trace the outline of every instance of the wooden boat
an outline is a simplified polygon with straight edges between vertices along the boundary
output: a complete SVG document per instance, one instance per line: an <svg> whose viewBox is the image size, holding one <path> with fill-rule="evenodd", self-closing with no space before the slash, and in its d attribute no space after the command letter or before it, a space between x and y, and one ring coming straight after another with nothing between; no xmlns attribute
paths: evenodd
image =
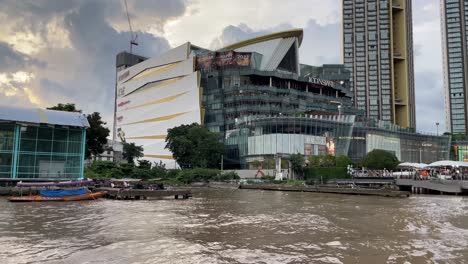
<svg viewBox="0 0 468 264"><path fill-rule="evenodd" d="M105 192L97 192L93 193L90 191L86 192L88 193L78 195L56 196L52 197L41 195L32 195L13 197L8 197L7 199L11 202L40 202L61 201L73 201L90 200L94 200L100 198L101 198L107 193Z"/></svg>
<svg viewBox="0 0 468 264"><path fill-rule="evenodd" d="M12 202L37 202L60 201L70 201L93 200L103 197L107 192L98 192L92 193L88 188L83 186L93 182L90 180L79 180L77 181L49 182L25 182L27 183L19 182L16 186L20 188L20 195L13 197L8 197L7 199ZM33 187L36 188L45 188L37 191L38 193L36 196L31 193ZM29 195L23 195L23 188L29 188ZM70 188L68 187L64 188L66 186L73 186ZM61 189L52 189L58 187Z"/></svg>

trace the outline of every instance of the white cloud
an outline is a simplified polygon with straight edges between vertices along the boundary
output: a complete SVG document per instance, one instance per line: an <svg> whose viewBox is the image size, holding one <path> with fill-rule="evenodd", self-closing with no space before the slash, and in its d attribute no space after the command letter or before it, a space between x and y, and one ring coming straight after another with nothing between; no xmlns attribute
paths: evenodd
<svg viewBox="0 0 468 264"><path fill-rule="evenodd" d="M440 122L439 132L445 131L444 95L443 86L443 74L442 57L441 42L439 1L437 0L415 0L413 3L413 31L415 55L414 60L416 95L416 111L417 129L421 131L436 132L436 122Z"/></svg>
<svg viewBox="0 0 468 264"><path fill-rule="evenodd" d="M200 0L193 3L188 9L185 15L172 22L165 25L164 30L164 35L169 41L172 46L176 46L188 41L203 47L209 47L212 41L228 26L244 24L255 31L270 29L282 24L288 24L296 28L304 28L312 17L319 25L325 25L338 22L340 18L340 5L338 0L298 0L294 1L274 0L260 0L256 1L246 0L227 1L225 0Z"/></svg>

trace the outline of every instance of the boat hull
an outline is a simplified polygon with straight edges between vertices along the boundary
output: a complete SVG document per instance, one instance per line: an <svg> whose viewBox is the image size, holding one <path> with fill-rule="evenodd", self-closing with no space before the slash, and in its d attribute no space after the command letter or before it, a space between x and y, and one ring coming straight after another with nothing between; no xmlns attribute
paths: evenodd
<svg viewBox="0 0 468 264"><path fill-rule="evenodd" d="M90 192L83 195L61 196L63 197L47 197L40 195L23 196L15 197L8 197L9 202L49 202L72 201L93 200L100 198L101 198L107 193L105 192L98 192L92 193Z"/></svg>

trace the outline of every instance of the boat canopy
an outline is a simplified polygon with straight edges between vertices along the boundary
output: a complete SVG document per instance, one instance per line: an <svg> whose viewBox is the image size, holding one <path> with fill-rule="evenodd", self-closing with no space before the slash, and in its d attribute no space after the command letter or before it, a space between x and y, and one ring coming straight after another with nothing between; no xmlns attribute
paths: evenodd
<svg viewBox="0 0 468 264"><path fill-rule="evenodd" d="M429 164L428 166L431 167L468 167L468 162L456 161L446 160L442 160L444 161L437 161Z"/></svg>
<svg viewBox="0 0 468 264"><path fill-rule="evenodd" d="M63 190L41 190L40 189L39 194L46 197L64 197L69 196L84 195L89 191L85 188L80 188L82 189Z"/></svg>
<svg viewBox="0 0 468 264"><path fill-rule="evenodd" d="M405 168L409 167L410 168L415 168L420 169L424 168L428 166L428 164L422 163L416 163L406 162L402 162L404 163L400 163L397 167L401 168Z"/></svg>

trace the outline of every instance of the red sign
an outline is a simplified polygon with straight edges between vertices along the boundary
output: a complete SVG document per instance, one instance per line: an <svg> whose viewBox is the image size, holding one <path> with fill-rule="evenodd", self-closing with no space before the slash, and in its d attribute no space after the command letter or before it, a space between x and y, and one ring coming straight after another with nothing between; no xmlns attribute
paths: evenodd
<svg viewBox="0 0 468 264"><path fill-rule="evenodd" d="M123 101L118 104L118 107L121 107L125 105L130 103L130 102L128 99L127 101Z"/></svg>

